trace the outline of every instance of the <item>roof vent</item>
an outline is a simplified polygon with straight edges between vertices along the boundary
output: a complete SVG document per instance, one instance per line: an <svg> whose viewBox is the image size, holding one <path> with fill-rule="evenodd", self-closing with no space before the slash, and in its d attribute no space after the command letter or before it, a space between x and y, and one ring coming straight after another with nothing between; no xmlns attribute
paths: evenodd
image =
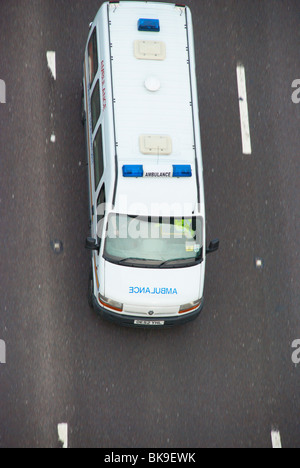
<svg viewBox="0 0 300 468"><path fill-rule="evenodd" d="M155 92L159 90L161 86L159 79L153 76L146 78L144 85L145 83L145 86L148 91Z"/></svg>
<svg viewBox="0 0 300 468"><path fill-rule="evenodd" d="M166 57L166 45L163 41L158 41L136 40L134 43L134 54L137 59L152 60L164 60Z"/></svg>
<svg viewBox="0 0 300 468"><path fill-rule="evenodd" d="M147 155L167 155L171 154L172 150L172 141L170 137L165 135L141 135L139 141L140 150L142 154Z"/></svg>

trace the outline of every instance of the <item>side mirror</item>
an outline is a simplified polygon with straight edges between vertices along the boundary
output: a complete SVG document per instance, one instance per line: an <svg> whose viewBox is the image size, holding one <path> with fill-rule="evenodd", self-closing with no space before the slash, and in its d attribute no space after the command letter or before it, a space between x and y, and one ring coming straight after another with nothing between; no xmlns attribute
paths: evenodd
<svg viewBox="0 0 300 468"><path fill-rule="evenodd" d="M219 239L214 239L216 240L211 241L208 248L207 247L206 254L207 254L217 251L219 248Z"/></svg>
<svg viewBox="0 0 300 468"><path fill-rule="evenodd" d="M97 241L95 239L91 238L87 238L86 240L85 247L87 250L94 251L99 251L100 247L100 244L97 244Z"/></svg>

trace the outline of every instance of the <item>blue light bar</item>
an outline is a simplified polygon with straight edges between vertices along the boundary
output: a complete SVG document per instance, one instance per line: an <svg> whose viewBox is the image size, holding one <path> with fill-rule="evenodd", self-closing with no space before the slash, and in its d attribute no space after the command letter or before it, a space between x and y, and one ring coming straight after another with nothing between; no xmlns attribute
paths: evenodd
<svg viewBox="0 0 300 468"><path fill-rule="evenodd" d="M192 177L192 170L190 165L173 165L173 177Z"/></svg>
<svg viewBox="0 0 300 468"><path fill-rule="evenodd" d="M122 169L123 171L123 177L143 177L143 166L141 165L124 165Z"/></svg>
<svg viewBox="0 0 300 468"><path fill-rule="evenodd" d="M158 32L160 31L160 24L158 19L148 19L142 18L138 20L138 29L139 31Z"/></svg>

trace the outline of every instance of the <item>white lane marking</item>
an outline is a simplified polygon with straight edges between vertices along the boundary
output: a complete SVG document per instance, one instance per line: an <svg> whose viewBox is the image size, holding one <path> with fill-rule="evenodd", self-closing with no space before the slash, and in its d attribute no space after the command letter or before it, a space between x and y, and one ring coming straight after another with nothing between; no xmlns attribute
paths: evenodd
<svg viewBox="0 0 300 468"><path fill-rule="evenodd" d="M281 449L282 447L280 432L277 430L272 430L271 435L272 443L272 447L275 449Z"/></svg>
<svg viewBox="0 0 300 468"><path fill-rule="evenodd" d="M66 449L68 448L68 424L66 423L62 423L58 424L58 433L59 441L63 444L63 448Z"/></svg>
<svg viewBox="0 0 300 468"><path fill-rule="evenodd" d="M48 51L47 54L47 60L48 66L55 81L56 79L56 52L52 51Z"/></svg>
<svg viewBox="0 0 300 468"><path fill-rule="evenodd" d="M56 141L56 137L54 133L52 133L50 139L51 143L55 143Z"/></svg>
<svg viewBox="0 0 300 468"><path fill-rule="evenodd" d="M237 63L237 81L238 89L239 105L240 113L241 131L243 151L244 154L252 154L250 131L249 119L247 98L246 81L245 69L242 63Z"/></svg>

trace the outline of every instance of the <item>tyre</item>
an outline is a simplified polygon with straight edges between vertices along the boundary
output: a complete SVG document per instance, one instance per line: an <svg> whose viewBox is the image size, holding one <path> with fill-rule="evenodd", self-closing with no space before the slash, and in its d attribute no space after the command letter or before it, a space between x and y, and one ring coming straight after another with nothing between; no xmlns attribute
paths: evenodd
<svg viewBox="0 0 300 468"><path fill-rule="evenodd" d="M88 303L91 309L92 307L93 309L93 274L92 269L91 267L90 272L88 286Z"/></svg>
<svg viewBox="0 0 300 468"><path fill-rule="evenodd" d="M86 122L86 114L84 104L84 91L82 86L81 101L81 115L80 117L82 125L84 126Z"/></svg>

